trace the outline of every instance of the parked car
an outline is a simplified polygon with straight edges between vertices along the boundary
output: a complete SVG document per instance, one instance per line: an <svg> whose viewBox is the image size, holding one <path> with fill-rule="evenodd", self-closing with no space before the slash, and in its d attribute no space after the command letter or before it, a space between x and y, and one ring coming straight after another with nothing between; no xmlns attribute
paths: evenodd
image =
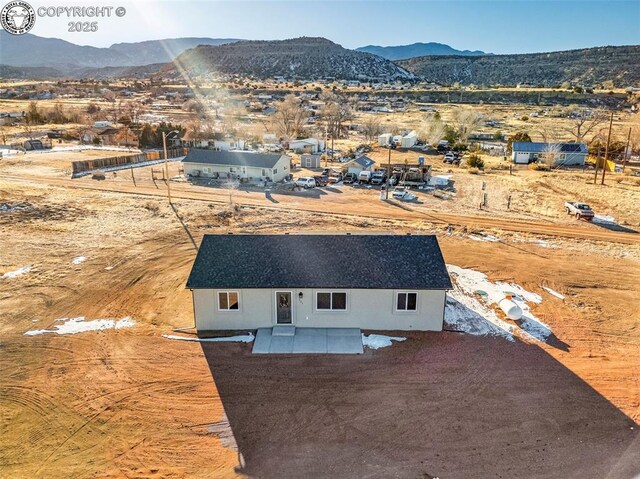
<svg viewBox="0 0 640 479"><path fill-rule="evenodd" d="M325 175L318 175L313 177L316 183L316 186L322 187L327 185L329 181L329 177Z"/></svg>
<svg viewBox="0 0 640 479"><path fill-rule="evenodd" d="M595 215L593 211L588 204L584 203L576 202L565 202L565 211L570 215L574 215L576 219L585 219L588 221L592 221Z"/></svg>
<svg viewBox="0 0 640 479"><path fill-rule="evenodd" d="M347 173L344 178L343 182L346 184L352 184L358 181L358 178L356 174L354 173Z"/></svg>
<svg viewBox="0 0 640 479"><path fill-rule="evenodd" d="M316 186L316 182L314 178L310 177L301 177L295 180L295 185L298 186L306 188L312 188Z"/></svg>
<svg viewBox="0 0 640 479"><path fill-rule="evenodd" d="M343 176L342 173L338 172L333 172L329 177L328 182L329 184L333 184L339 182L343 180Z"/></svg>
<svg viewBox="0 0 640 479"><path fill-rule="evenodd" d="M403 187L396 187L392 193L392 198L403 201L409 202L417 200L417 196L416 196L411 193L406 189Z"/></svg>
<svg viewBox="0 0 640 479"><path fill-rule="evenodd" d="M376 173L375 171L371 179L371 184L374 185L379 185L383 184L386 180L386 173L383 171L377 171Z"/></svg>
<svg viewBox="0 0 640 479"><path fill-rule="evenodd" d="M358 181L362 183L368 183L371 181L372 177L373 176L371 171L361 171L358 176Z"/></svg>

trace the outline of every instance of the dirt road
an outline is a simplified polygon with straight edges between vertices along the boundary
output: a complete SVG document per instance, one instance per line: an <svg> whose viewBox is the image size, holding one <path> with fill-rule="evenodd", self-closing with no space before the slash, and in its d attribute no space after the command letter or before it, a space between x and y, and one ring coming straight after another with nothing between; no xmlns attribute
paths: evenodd
<svg viewBox="0 0 640 479"><path fill-rule="evenodd" d="M237 204L273 210L303 211L323 215L414 221L421 219L429 223L465 226L474 229L500 229L505 231L526 233L629 244L640 244L640 234L633 232L613 231L604 227L577 221L569 225L546 221L493 217L489 214L481 216L451 214L436 212L414 204L408 204L393 200L383 201L374 201L373 196L364 198L359 197L340 202L332 201L323 202L320 196L284 194L274 194L275 199L271 201L265 198L263 193L238 191L233 193L233 201ZM165 182L158 182L154 185L141 183L136 186L130 183L105 181L101 183L85 179L74 180L66 178L21 175L17 176L3 175L3 179L20 183L31 182L65 188L132 194L149 197L167 197ZM222 188L195 187L189 184L171 182L171 194L173 199L186 199L203 201L219 204L229 204L229 191Z"/></svg>

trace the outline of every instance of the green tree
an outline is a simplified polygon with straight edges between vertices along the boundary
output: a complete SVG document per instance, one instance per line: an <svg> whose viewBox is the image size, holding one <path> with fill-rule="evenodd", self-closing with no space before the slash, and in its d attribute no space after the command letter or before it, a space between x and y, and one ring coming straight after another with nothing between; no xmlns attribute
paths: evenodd
<svg viewBox="0 0 640 479"><path fill-rule="evenodd" d="M480 156L473 154L467 158L466 162L469 167L473 168L484 169L484 162Z"/></svg>
<svg viewBox="0 0 640 479"><path fill-rule="evenodd" d="M531 138L528 133L524 132L521 131L516 133L512 136L508 138L507 147L507 152L510 154L512 151L512 144L515 142L532 142Z"/></svg>
<svg viewBox="0 0 640 479"><path fill-rule="evenodd" d="M459 136L457 130L449 125L445 125L444 130L443 138L451 145L455 144L458 139Z"/></svg>

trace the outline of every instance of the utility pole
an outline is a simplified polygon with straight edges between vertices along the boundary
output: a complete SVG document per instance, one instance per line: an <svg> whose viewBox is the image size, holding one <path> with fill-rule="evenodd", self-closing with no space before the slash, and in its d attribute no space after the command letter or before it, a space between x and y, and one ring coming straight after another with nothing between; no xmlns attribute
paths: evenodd
<svg viewBox="0 0 640 479"><path fill-rule="evenodd" d="M163 145L165 164L165 173L167 185L168 193L169 204L172 205L172 202L170 189L170 185L168 169L168 158L166 142L166 132L162 131Z"/></svg>
<svg viewBox="0 0 640 479"><path fill-rule="evenodd" d="M601 184L602 185L604 185L605 180L605 176L608 163L608 155L610 143L611 134L612 130L612 124L614 112L612 110L611 114L608 134L607 138L607 142L605 152L605 156L602 173Z"/></svg>
<svg viewBox="0 0 640 479"><path fill-rule="evenodd" d="M628 156L627 155L628 149L629 151L630 138L632 130L630 126L627 141L624 153L623 166L622 171L624 174L625 170ZM629 156L631 156L630 153L632 152L629 152Z"/></svg>
<svg viewBox="0 0 640 479"><path fill-rule="evenodd" d="M598 139L598 151L595 164L595 170L594 181L594 185L597 184L598 171L598 167L600 160L600 156L601 148L600 139Z"/></svg>
<svg viewBox="0 0 640 479"><path fill-rule="evenodd" d="M385 191L385 200L388 200L389 194L391 174L391 145L388 145L388 157L387 178L387 183Z"/></svg>

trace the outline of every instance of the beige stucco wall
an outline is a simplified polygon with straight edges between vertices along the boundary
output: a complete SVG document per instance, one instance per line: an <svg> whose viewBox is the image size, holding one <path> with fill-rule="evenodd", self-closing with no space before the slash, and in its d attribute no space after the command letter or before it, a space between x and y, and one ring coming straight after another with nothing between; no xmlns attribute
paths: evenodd
<svg viewBox="0 0 640 479"><path fill-rule="evenodd" d="M324 290L299 289L293 290L284 288L280 290L260 289L250 289L238 290L240 297L240 307L238 311L218 311L217 290L193 289L196 326L198 330L219 330L256 329L262 327L272 327L275 323L275 291L292 291L293 325L300 327L355 327L363 329L384 330L442 330L445 301L445 291L437 290L418 290L418 310L414 312L395 312L396 290L369 290L363 289L347 290L347 312L316 311L315 306L315 292ZM299 292L303 292L303 299L299 299Z"/></svg>

